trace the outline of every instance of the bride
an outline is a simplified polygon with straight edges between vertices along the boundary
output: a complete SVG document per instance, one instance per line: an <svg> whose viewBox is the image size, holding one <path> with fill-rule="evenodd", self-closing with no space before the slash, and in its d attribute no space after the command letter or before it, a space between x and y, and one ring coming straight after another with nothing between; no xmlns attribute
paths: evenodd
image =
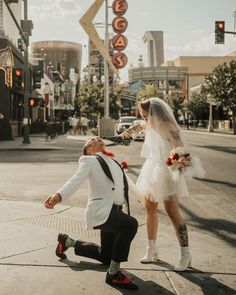
<svg viewBox="0 0 236 295"><path fill-rule="evenodd" d="M140 261L145 264L158 259L157 242L158 216L157 211L159 202L164 201L164 207L174 227L180 247L181 253L179 263L175 268L176 271L183 271L191 266L191 257L189 245L188 234L186 223L179 210L178 199L189 196L186 180L186 176L203 176L204 172L199 162L187 172L180 173L179 171L171 171L166 163L166 159L170 156L170 152L176 148L184 150L184 145L180 129L171 109L164 101L158 98L152 98L140 102L139 107L140 114L145 122L134 126L121 134L122 138L128 136L134 132L139 132L142 128L146 128L146 134L145 141L142 148L141 157L147 158L142 168L136 184L137 189L144 195L144 202L146 210L147 242L146 254Z"/></svg>

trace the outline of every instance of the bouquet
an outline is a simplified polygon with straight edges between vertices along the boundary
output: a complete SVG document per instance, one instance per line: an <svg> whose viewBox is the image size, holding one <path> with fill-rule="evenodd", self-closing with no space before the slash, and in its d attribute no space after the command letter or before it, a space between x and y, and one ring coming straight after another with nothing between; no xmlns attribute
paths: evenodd
<svg viewBox="0 0 236 295"><path fill-rule="evenodd" d="M205 172L203 168L202 167L200 159L196 157L191 157L190 153L183 147L178 147L176 148L170 152L170 157L166 158L166 163L171 173L172 178L176 181L178 181L181 175L183 175L187 177L199 177L201 178L205 176Z"/></svg>

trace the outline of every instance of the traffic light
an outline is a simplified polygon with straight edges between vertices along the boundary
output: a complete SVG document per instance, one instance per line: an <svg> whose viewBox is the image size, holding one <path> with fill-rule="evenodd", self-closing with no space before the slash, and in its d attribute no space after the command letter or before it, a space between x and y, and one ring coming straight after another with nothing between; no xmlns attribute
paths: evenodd
<svg viewBox="0 0 236 295"><path fill-rule="evenodd" d="M30 97L28 103L29 103L29 107L33 108L36 107L44 107L44 99L41 97Z"/></svg>
<svg viewBox="0 0 236 295"><path fill-rule="evenodd" d="M224 44L225 42L225 21L215 21L215 44Z"/></svg>
<svg viewBox="0 0 236 295"><path fill-rule="evenodd" d="M13 90L16 91L23 91L24 85L24 73L22 69L18 68L14 68L13 71Z"/></svg>
<svg viewBox="0 0 236 295"><path fill-rule="evenodd" d="M32 72L32 76L33 88L32 90L39 89L41 88L41 80L43 77L43 71L39 68L34 68Z"/></svg>
<svg viewBox="0 0 236 295"><path fill-rule="evenodd" d="M32 107L33 108L38 106L38 99L36 98L29 98L29 107Z"/></svg>

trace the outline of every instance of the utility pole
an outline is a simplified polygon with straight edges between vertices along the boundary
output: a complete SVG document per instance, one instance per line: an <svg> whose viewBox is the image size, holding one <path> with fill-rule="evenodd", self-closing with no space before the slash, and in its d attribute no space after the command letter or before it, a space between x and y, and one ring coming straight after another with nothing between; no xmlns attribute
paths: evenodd
<svg viewBox="0 0 236 295"><path fill-rule="evenodd" d="M30 121L29 110L28 99L30 82L29 75L29 62L28 57L29 37L29 30L24 30L24 34L26 39L25 46L24 58L25 74L24 94L24 110L23 129L23 143L28 144L30 143L29 134L29 123L30 125L29 119ZM27 0L23 0L24 2L24 18L25 24L28 24L28 9Z"/></svg>
<svg viewBox="0 0 236 295"><path fill-rule="evenodd" d="M104 58L104 74L105 78L104 89L104 100L105 104L104 115L105 119L109 118L110 117L109 110L109 66L106 60ZM109 33L108 28L109 24L108 13L108 0L105 0L105 46L109 51Z"/></svg>

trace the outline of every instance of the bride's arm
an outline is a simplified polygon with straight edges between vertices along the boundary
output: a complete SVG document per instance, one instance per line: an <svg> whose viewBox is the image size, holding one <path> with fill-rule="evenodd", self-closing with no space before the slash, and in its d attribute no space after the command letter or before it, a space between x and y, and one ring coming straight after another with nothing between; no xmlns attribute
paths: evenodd
<svg viewBox="0 0 236 295"><path fill-rule="evenodd" d="M122 137L128 137L132 135L132 134L136 134L142 130L145 129L145 124L143 123L139 123L131 127L119 135Z"/></svg>

